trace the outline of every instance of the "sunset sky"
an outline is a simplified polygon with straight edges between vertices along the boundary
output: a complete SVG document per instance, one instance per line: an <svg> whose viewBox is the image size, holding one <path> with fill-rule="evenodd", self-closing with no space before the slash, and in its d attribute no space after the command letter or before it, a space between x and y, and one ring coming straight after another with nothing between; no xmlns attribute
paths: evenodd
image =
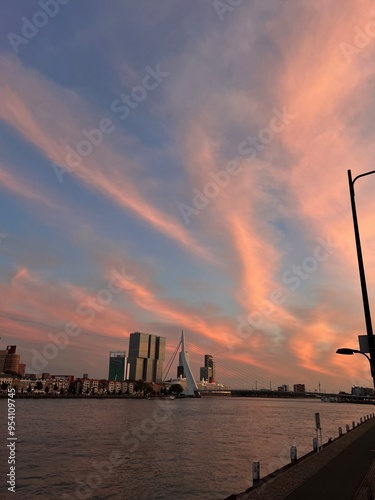
<svg viewBox="0 0 375 500"><path fill-rule="evenodd" d="M361 356L342 357L334 353L338 347L358 348L358 334L366 334L346 170L356 175L375 169L375 9L372 0L252 0L171 0L126 2L21 0L10 5L4 0L0 23L0 294L0 348L15 344L29 370L107 378L109 350L128 350L129 332L142 331L167 337L167 359L171 356L184 329L193 371L197 379L205 352L215 356L218 380L236 388L302 383L310 390L350 390L352 385L372 386L367 361ZM356 197L370 302L375 301L375 174L356 182ZM46 361L41 371L35 363L43 357Z"/></svg>

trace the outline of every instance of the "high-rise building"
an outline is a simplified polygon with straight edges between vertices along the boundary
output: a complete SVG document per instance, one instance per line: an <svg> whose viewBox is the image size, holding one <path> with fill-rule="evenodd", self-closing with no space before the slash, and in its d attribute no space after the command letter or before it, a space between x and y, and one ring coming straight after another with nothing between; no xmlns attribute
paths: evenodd
<svg viewBox="0 0 375 500"><path fill-rule="evenodd" d="M177 368L177 378L183 377L181 378L186 378L186 374L184 369L182 357L182 352L180 352L179 355L179 364ZM189 354L186 350L185 355L185 357L188 363L189 361Z"/></svg>
<svg viewBox="0 0 375 500"><path fill-rule="evenodd" d="M204 359L204 367L200 367L200 379L202 380L206 380L210 383L213 383L215 380L215 363L213 359L213 355L205 354Z"/></svg>
<svg viewBox="0 0 375 500"><path fill-rule="evenodd" d="M20 360L20 355L16 354L16 346L7 346L3 369L5 373L13 372L18 373Z"/></svg>
<svg viewBox="0 0 375 500"><path fill-rule="evenodd" d="M294 392L303 393L305 392L305 384L294 384L293 388Z"/></svg>
<svg viewBox="0 0 375 500"><path fill-rule="evenodd" d="M126 355L125 351L111 351L109 358L109 371L108 380L124 381L126 377L126 368L127 362Z"/></svg>
<svg viewBox="0 0 375 500"><path fill-rule="evenodd" d="M26 366L26 364L19 363L18 373L23 377L25 376Z"/></svg>
<svg viewBox="0 0 375 500"><path fill-rule="evenodd" d="M162 382L163 363L165 359L165 348L166 338L140 332L135 332L130 334L129 341L129 352L128 361L130 366L129 371L129 380L142 380L146 382Z"/></svg>
<svg viewBox="0 0 375 500"><path fill-rule="evenodd" d="M7 350L0 350L0 373L3 373L4 371L5 358L7 353Z"/></svg>

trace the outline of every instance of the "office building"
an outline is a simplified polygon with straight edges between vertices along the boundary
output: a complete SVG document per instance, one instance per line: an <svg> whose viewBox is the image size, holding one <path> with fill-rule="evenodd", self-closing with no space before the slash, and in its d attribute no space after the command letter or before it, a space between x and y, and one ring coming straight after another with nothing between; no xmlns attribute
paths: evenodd
<svg viewBox="0 0 375 500"><path fill-rule="evenodd" d="M111 351L109 358L109 371L108 380L117 381L124 381L126 378L126 368L127 362L126 355L125 351Z"/></svg>
<svg viewBox="0 0 375 500"><path fill-rule="evenodd" d="M210 383L216 382L215 381L215 363L212 355L206 354L204 357L204 367L200 367L200 380L204 380L209 382Z"/></svg>
<svg viewBox="0 0 375 500"><path fill-rule="evenodd" d="M142 380L146 382L162 382L163 363L165 359L165 348L166 338L140 332L135 332L130 334L129 341L129 351L128 355L129 371L129 380Z"/></svg>
<svg viewBox="0 0 375 500"><path fill-rule="evenodd" d="M20 355L16 354L16 346L7 346L6 351L5 359L3 369L3 373L7 373L11 372L18 373L20 360Z"/></svg>
<svg viewBox="0 0 375 500"><path fill-rule="evenodd" d="M294 384L293 389L294 387L294 392L302 393L306 392L305 389L305 384Z"/></svg>
<svg viewBox="0 0 375 500"><path fill-rule="evenodd" d="M180 352L179 355L179 364L177 368L177 378L183 377L181 378L186 378L186 374L184 369L182 357L182 352ZM189 363L189 354L186 350L185 355L185 357L188 363Z"/></svg>
<svg viewBox="0 0 375 500"><path fill-rule="evenodd" d="M351 394L357 396L374 396L374 390L373 388L369 388L354 386L351 390Z"/></svg>

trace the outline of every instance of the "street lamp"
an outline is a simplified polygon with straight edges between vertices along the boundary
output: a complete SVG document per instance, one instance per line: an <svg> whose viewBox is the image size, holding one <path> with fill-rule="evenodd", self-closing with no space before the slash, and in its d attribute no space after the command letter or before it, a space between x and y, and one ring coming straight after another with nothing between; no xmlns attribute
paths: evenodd
<svg viewBox="0 0 375 500"><path fill-rule="evenodd" d="M361 174L352 179L351 170L348 170L348 177L352 212L355 237L359 270L362 294L368 344L370 357L361 351L348 349L353 352L339 352L340 350L335 351L340 354L347 354L360 353L365 355L370 360L371 375L373 379L374 386L375 388L375 348L371 317L368 296L365 275L362 252L359 231L355 200L354 183L359 178L375 173L375 170Z"/></svg>
<svg viewBox="0 0 375 500"><path fill-rule="evenodd" d="M363 355L366 357L370 364L371 371L372 375L374 372L373 367L374 369L374 365L369 356L364 352L359 350L348 348L340 348L336 350L337 355L338 354L347 355L352 355L358 353Z"/></svg>

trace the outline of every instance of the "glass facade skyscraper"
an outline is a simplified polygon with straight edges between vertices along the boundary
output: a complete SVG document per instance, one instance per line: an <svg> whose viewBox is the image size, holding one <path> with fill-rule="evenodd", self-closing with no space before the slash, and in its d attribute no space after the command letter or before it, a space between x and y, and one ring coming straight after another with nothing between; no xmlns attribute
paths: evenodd
<svg viewBox="0 0 375 500"><path fill-rule="evenodd" d="M200 378L201 380L205 380L211 383L215 382L215 363L213 359L213 355L205 354L204 359L204 365L205 366L200 369Z"/></svg>
<svg viewBox="0 0 375 500"><path fill-rule="evenodd" d="M109 371L108 380L123 381L126 379L126 353L123 351L111 351L109 359Z"/></svg>

